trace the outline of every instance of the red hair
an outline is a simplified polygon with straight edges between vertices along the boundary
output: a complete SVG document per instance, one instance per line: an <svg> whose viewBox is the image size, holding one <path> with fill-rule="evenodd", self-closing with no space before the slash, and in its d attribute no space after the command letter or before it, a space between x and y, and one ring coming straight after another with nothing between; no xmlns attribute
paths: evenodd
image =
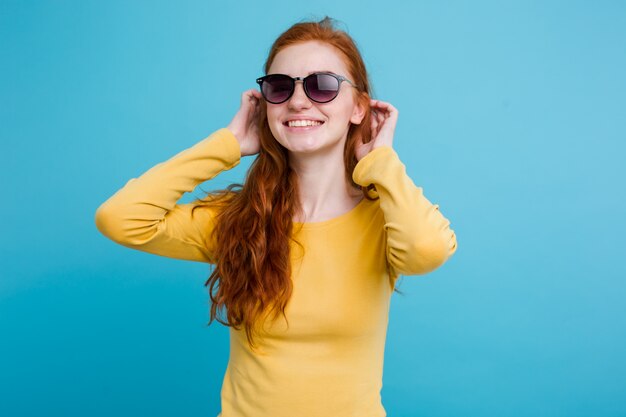
<svg viewBox="0 0 626 417"><path fill-rule="evenodd" d="M260 152L248 171L244 184L232 184L226 189L210 193L200 202L219 207L213 234L215 267L205 284L208 288L211 301L211 319L236 329L245 328L249 346L255 347L255 335L266 314L273 313L274 320L281 312L285 317L285 310L292 293L291 270L289 259L291 241L302 247L292 236L294 215L300 211L297 176L288 163L288 152L272 135L268 124L265 100L260 100L259 125ZM309 41L320 41L336 48L346 65L351 79L357 87L354 91L356 101L365 107L366 111L362 124L350 124L344 151L345 177L353 186L362 190L365 198L372 199L368 194L368 187L361 187L352 181L352 173L356 165L355 146L361 137L365 143L370 141L370 86L364 62L354 41L346 32L334 28L332 19L327 17L318 22L301 22L294 25L280 35L272 46L264 67L266 74L278 52L291 45ZM226 320L219 318L217 312L226 309Z"/></svg>

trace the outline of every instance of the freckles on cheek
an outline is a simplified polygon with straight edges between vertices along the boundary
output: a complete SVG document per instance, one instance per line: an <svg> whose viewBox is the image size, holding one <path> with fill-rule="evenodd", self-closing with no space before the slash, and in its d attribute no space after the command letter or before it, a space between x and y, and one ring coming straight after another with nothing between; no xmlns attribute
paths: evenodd
<svg viewBox="0 0 626 417"><path fill-rule="evenodd" d="M268 124L271 132L274 137L277 137L280 128L280 124L277 120L273 120L268 118Z"/></svg>
<svg viewBox="0 0 626 417"><path fill-rule="evenodd" d="M277 123L276 118L272 117L272 115L268 112L266 115L266 120L269 128L273 136L276 136L277 133L276 130L277 129L276 124Z"/></svg>

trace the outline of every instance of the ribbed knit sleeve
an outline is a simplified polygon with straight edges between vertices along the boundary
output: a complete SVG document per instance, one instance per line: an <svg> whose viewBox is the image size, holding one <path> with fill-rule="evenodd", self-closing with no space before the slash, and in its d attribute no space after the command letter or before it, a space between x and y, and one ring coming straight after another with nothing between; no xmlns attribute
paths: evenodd
<svg viewBox="0 0 626 417"><path fill-rule="evenodd" d="M380 207L384 215L387 244L387 261L397 274L410 275L425 274L441 266L457 249L457 243L454 231L449 227L450 223L439 210L439 205L431 203L424 195L421 187L417 187L406 173L406 169L393 148L389 146L383 146L373 150L359 161L353 173L353 179L358 185L367 186L373 183L380 198Z"/></svg>
<svg viewBox="0 0 626 417"><path fill-rule="evenodd" d="M95 223L100 232L114 241L128 247L163 256L187 260L213 263L213 259L209 235L214 225L213 221L216 213L209 206L204 206L192 212L193 204L176 204L183 194L194 190L197 185L216 176L221 172L232 168L239 164L241 157L239 143L229 129L223 128L166 161L156 165L137 178L130 179L125 185L98 208L95 215Z"/></svg>

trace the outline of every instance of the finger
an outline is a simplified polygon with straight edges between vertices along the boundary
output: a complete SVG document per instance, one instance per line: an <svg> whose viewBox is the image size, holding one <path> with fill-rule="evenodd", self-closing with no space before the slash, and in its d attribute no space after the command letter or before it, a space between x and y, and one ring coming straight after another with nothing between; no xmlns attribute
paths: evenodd
<svg viewBox="0 0 626 417"><path fill-rule="evenodd" d="M389 118L395 124L398 118L399 114L398 110L394 107L390 105Z"/></svg>
<svg viewBox="0 0 626 417"><path fill-rule="evenodd" d="M390 113L389 112L386 108L378 107L378 106L374 109L372 109L373 114L374 114L377 119L380 119L381 116L385 116Z"/></svg>
<svg viewBox="0 0 626 417"><path fill-rule="evenodd" d="M371 119L371 124L373 130L378 124L378 121L377 112L373 111L372 110L370 121Z"/></svg>
<svg viewBox="0 0 626 417"><path fill-rule="evenodd" d="M392 111L391 109L386 106L382 105L379 105L377 108L377 112L380 113L381 113L386 115L391 113Z"/></svg>
<svg viewBox="0 0 626 417"><path fill-rule="evenodd" d="M380 130L380 126L377 121L373 119L371 129L371 138L375 138Z"/></svg>
<svg viewBox="0 0 626 417"><path fill-rule="evenodd" d="M255 95L254 90L250 90L246 91L245 96L242 100L242 105L249 107L257 108L259 103L259 98Z"/></svg>
<svg viewBox="0 0 626 417"><path fill-rule="evenodd" d="M397 109L391 104L390 103L378 100L372 100L371 105L372 107L389 112L397 112Z"/></svg>
<svg viewBox="0 0 626 417"><path fill-rule="evenodd" d="M380 101L378 100L371 100L370 105L373 111L378 110L376 109L380 110Z"/></svg>
<svg viewBox="0 0 626 417"><path fill-rule="evenodd" d="M389 103L381 100L375 99L371 99L370 102L372 105L377 106L387 106L391 104Z"/></svg>
<svg viewBox="0 0 626 417"><path fill-rule="evenodd" d="M373 99L370 102L371 106L374 107L386 107L390 104L381 100Z"/></svg>
<svg viewBox="0 0 626 417"><path fill-rule="evenodd" d="M257 95L258 91L254 90L248 90L246 93L248 100L255 101L259 99L259 96Z"/></svg>
<svg viewBox="0 0 626 417"><path fill-rule="evenodd" d="M387 117L387 115L381 112L377 112L377 120L379 124L382 124Z"/></svg>
<svg viewBox="0 0 626 417"><path fill-rule="evenodd" d="M242 94L242 98L253 98L251 97L257 98L260 93L258 90L254 89L248 89L250 90L245 90Z"/></svg>

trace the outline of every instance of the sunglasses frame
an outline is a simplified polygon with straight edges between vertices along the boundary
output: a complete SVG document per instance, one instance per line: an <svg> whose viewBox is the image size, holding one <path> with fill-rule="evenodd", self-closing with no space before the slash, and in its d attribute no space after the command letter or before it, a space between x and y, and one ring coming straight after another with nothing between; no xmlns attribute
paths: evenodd
<svg viewBox="0 0 626 417"><path fill-rule="evenodd" d="M258 83L264 99L268 102L274 104L280 104L289 100L295 91L295 86L297 81L303 81L303 88L306 95L311 101L318 103L327 103L335 99L339 94L342 82L344 81L348 82L351 86L356 88L355 84L347 78L330 72L316 72L310 74L305 77L294 77L284 74L268 74L262 77L256 79L256 83ZM318 75L330 75L338 81L338 87L335 95L331 99L324 101L319 101L312 98L308 91L306 80ZM284 100L276 102L268 100L262 88L263 83L269 76L283 76L292 80L292 86L291 91L287 97Z"/></svg>

